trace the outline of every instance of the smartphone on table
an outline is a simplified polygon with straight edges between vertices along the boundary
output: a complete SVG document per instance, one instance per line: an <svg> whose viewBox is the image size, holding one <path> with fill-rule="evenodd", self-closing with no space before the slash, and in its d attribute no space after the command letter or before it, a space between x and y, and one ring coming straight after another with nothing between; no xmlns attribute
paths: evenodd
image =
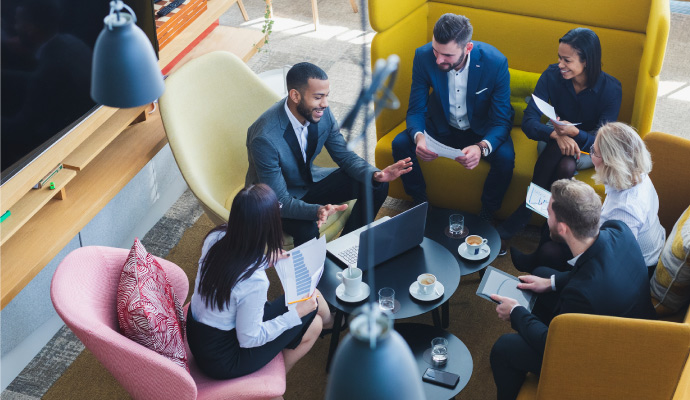
<svg viewBox="0 0 690 400"><path fill-rule="evenodd" d="M452 373L431 368L427 368L423 375L423 381L449 388L453 389L458 384L459 380L459 375Z"/></svg>

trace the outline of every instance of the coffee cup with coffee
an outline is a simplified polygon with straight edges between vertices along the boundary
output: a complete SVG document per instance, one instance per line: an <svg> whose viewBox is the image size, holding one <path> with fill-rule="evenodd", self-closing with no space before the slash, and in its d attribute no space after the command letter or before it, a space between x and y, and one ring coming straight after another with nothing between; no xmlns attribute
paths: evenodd
<svg viewBox="0 0 690 400"><path fill-rule="evenodd" d="M337 272L336 276L338 280L340 280L344 286L345 295L351 297L355 297L359 295L361 290L362 276L362 270L358 268L350 267L341 272Z"/></svg>
<svg viewBox="0 0 690 400"><path fill-rule="evenodd" d="M466 237L465 242L467 246L467 253L470 255L475 255L479 254L481 248L486 244L488 240L478 235L471 235Z"/></svg>
<svg viewBox="0 0 690 400"><path fill-rule="evenodd" d="M417 279L418 285L418 292L423 295L428 295L433 293L436 283L436 277L432 274L428 273L424 273L419 275Z"/></svg>

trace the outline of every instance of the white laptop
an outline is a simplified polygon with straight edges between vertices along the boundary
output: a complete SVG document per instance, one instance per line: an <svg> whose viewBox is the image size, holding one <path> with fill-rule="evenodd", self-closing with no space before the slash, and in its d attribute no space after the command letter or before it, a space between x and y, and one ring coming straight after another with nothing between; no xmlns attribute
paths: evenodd
<svg viewBox="0 0 690 400"><path fill-rule="evenodd" d="M351 266L366 270L410 249L420 244L423 241L428 203L425 202L392 218L384 217L373 222L369 228L365 226L332 241L327 244L327 251L337 263L345 267ZM369 235L373 236L374 254L373 266L368 266L365 260L369 243Z"/></svg>

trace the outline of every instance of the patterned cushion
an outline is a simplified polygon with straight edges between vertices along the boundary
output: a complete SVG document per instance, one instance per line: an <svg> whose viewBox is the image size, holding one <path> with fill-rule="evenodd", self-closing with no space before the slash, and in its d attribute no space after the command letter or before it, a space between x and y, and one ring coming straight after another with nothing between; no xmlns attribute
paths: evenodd
<svg viewBox="0 0 690 400"><path fill-rule="evenodd" d="M121 333L130 339L159 353L189 371L184 340L184 317L183 310L177 298L164 270L151 254L147 253L140 240L136 239L123 268L117 294L117 312Z"/></svg>
<svg viewBox="0 0 690 400"><path fill-rule="evenodd" d="M676 223L662 251L654 276L651 280L651 286L652 300L658 315L668 315L678 311L690 302L690 206Z"/></svg>

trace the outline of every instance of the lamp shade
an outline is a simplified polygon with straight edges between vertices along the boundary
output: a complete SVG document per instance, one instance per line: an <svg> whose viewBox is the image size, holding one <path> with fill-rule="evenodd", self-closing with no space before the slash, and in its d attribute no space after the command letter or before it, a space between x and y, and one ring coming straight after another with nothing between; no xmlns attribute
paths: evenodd
<svg viewBox="0 0 690 400"><path fill-rule="evenodd" d="M422 385L422 378L411 350L402 337L392 329L392 324L386 315L379 312L374 318L373 330L369 328L369 313L375 308L365 304L367 309L350 323L350 332L338 347L329 375L326 392L326 400L375 400L393 399L398 400L424 400L425 396ZM375 344L372 348L369 332L373 331L375 336Z"/></svg>
<svg viewBox="0 0 690 400"><path fill-rule="evenodd" d="M123 12L118 15L112 14L104 18L105 26L99 35L94 48L92 69L91 96L95 102L108 106L122 108L136 107L152 102L161 96L164 90L164 84L161 72L158 66L156 56L150 41L142 30L134 24L132 16Z"/></svg>

